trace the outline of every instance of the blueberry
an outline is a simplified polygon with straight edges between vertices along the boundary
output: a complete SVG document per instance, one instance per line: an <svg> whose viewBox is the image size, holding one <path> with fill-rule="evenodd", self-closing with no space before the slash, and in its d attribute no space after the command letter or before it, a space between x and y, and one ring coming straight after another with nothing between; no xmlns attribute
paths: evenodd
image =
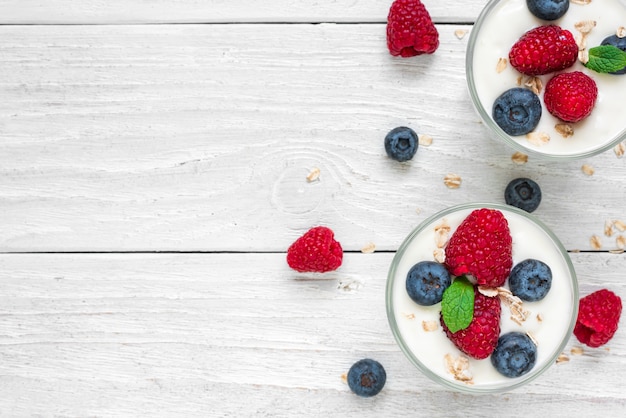
<svg viewBox="0 0 626 418"><path fill-rule="evenodd" d="M370 397L378 394L384 386L386 381L386 372L382 365L377 361L370 359L362 359L353 364L349 370L347 377L348 384L350 388L356 395L364 397Z"/></svg>
<svg viewBox="0 0 626 418"><path fill-rule="evenodd" d="M451 285L451 276L443 264L432 261L423 261L416 264L409 270L406 280L406 290L411 299L420 305L429 306L441 302L444 291Z"/></svg>
<svg viewBox="0 0 626 418"><path fill-rule="evenodd" d="M552 281L552 273L550 267L542 261L534 259L526 259L514 266L509 276L509 286L512 293L516 296L525 301L533 302L543 299L550 290Z"/></svg>
<svg viewBox="0 0 626 418"><path fill-rule="evenodd" d="M527 178L517 178L509 182L504 191L505 202L509 205L516 207L530 213L537 209L541 201L542 195L541 190L538 184L532 180Z"/></svg>
<svg viewBox="0 0 626 418"><path fill-rule="evenodd" d="M612 35L604 39L601 43L601 45L612 45L626 52L626 37L620 38L616 35ZM617 75L626 74L626 66L624 68L615 72L611 72L610 74L615 74Z"/></svg>
<svg viewBox="0 0 626 418"><path fill-rule="evenodd" d="M494 121L508 134L512 136L517 136L526 134L532 131L538 125L542 112L541 103L539 97L529 89L520 87L510 89L501 94L495 101L493 105L492 113Z"/></svg>
<svg viewBox="0 0 626 418"><path fill-rule="evenodd" d="M512 378L522 376L531 370L536 363L537 353L537 347L526 333L514 332L510 332L500 336L496 347L491 356L492 365L504 376Z"/></svg>
<svg viewBox="0 0 626 418"><path fill-rule="evenodd" d="M527 0L526 2L529 10L532 14L540 19L551 21L556 20L563 16L568 10L570 0Z"/></svg>
<svg viewBox="0 0 626 418"><path fill-rule="evenodd" d="M418 145L418 136L412 129L402 126L401 127L397 127L390 131L386 136L384 142L386 152L389 157L400 162L411 160L417 151Z"/></svg>

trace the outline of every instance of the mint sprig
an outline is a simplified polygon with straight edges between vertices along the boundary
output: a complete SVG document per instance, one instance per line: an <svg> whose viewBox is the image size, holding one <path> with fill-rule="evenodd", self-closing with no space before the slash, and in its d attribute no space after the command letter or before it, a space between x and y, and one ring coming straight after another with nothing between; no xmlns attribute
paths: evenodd
<svg viewBox="0 0 626 418"><path fill-rule="evenodd" d="M584 64L587 68L599 73L609 73L618 71L626 67L626 52L612 45L603 45L589 49L589 58L588 62Z"/></svg>
<svg viewBox="0 0 626 418"><path fill-rule="evenodd" d="M464 276L460 276L444 291L441 308L443 320L448 329L453 333L468 327L472 320L474 312L474 289L472 284Z"/></svg>

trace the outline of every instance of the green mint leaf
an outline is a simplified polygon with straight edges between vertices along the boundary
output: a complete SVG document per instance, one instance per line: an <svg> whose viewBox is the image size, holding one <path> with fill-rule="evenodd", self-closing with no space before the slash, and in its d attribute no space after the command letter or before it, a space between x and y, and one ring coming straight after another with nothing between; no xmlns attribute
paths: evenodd
<svg viewBox="0 0 626 418"><path fill-rule="evenodd" d="M443 292L442 307L441 305L443 320L448 329L453 333L468 327L472 320L474 311L474 287L464 276L460 276Z"/></svg>
<svg viewBox="0 0 626 418"><path fill-rule="evenodd" d="M626 52L612 45L602 45L589 49L589 59L585 66L590 69L599 73L608 73L618 71L626 67Z"/></svg>

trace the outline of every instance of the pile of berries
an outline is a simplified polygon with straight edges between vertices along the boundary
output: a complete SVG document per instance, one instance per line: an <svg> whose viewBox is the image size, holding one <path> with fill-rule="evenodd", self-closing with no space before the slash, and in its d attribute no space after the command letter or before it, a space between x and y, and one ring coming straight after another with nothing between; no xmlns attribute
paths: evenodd
<svg viewBox="0 0 626 418"><path fill-rule="evenodd" d="M531 370L537 359L537 345L525 334L514 332L501 334L500 322L502 308L499 296L488 296L480 291L478 287L498 288L508 283L511 292L522 300L535 301L543 299L551 288L552 274L549 266L539 260L529 258L513 266L512 251L512 239L507 220L499 210L484 208L472 211L455 230L445 248L446 257L444 265L433 261L421 261L410 269L406 279L407 294L418 304L431 306L441 302L440 322L446 335L460 351L475 359L490 358L493 365L503 376L518 377Z"/></svg>
<svg viewBox="0 0 626 418"><path fill-rule="evenodd" d="M472 211L455 230L445 248L445 262L420 261L409 270L406 279L406 290L409 297L417 304L423 306L441 304L440 322L447 337L462 352L472 358L480 360L489 358L492 365L503 376L513 378L522 376L531 371L536 363L538 348L536 342L527 334L519 332L502 333L500 324L502 308L498 292L506 285L511 294L523 302L539 302L547 296L552 286L552 272L549 266L541 260L529 258L514 264L512 257L512 239L507 221L502 212L495 209L483 208ZM621 299L610 290L603 289L581 299L574 335L583 343L592 347L597 347L609 341L616 332L621 313ZM489 293L486 289L496 290Z"/></svg>
<svg viewBox="0 0 626 418"><path fill-rule="evenodd" d="M583 120L590 115L595 105L598 94L598 89L593 78L581 71L569 71L578 59L579 47L571 32L551 22L562 17L569 9L569 0L527 0L528 10L537 17L547 22L524 33L510 49L508 57L511 66L521 74L533 77L546 75L550 77L545 86L543 101L546 110L555 117L566 123L575 123ZM509 135L516 136L527 134L535 129L542 115L541 101L537 93L525 88L514 87L504 92L493 102L492 113L495 122ZM622 51L626 51L626 40L613 35L604 39L601 45L610 45ZM598 68L588 63L584 65L596 72L607 72L613 74L626 74L626 66L620 69L612 68Z"/></svg>

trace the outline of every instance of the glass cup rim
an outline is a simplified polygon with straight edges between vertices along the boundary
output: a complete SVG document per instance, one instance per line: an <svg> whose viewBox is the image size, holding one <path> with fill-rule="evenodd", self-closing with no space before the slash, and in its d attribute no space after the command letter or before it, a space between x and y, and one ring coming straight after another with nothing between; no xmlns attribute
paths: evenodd
<svg viewBox="0 0 626 418"><path fill-rule="evenodd" d="M614 147L622 141L626 140L626 127L614 138L605 144L596 148L571 154L552 154L524 146L512 138L497 125L491 116L487 111L479 99L474 79L473 61L476 39L485 20L496 6L503 1L509 0L490 0L481 11L472 28L468 41L465 61L467 86L472 104L476 112L488 128L492 136L495 136L509 146L516 150L532 156L546 160L567 161L577 160L600 154ZM622 4L626 6L626 0L619 0Z"/></svg>
<svg viewBox="0 0 626 418"><path fill-rule="evenodd" d="M394 255L387 275L386 292L385 296L387 317L393 336L404 355L416 368L433 381L458 392L478 394L491 394L511 391L528 383L540 376L551 366L555 363L556 359L563 350L571 337L577 318L579 293L577 276L573 265L567 251L558 238L549 227L532 214L512 206L498 203L473 202L451 206L437 212L423 221L408 234ZM396 269L408 246L418 234L438 220L449 214L464 210L482 208L496 209L501 211L514 213L523 217L535 224L549 237L566 263L572 288L572 313L565 336L545 363L524 377L509 385L480 387L472 386L446 379L433 372L420 362L408 347L398 327L394 310L393 291Z"/></svg>

